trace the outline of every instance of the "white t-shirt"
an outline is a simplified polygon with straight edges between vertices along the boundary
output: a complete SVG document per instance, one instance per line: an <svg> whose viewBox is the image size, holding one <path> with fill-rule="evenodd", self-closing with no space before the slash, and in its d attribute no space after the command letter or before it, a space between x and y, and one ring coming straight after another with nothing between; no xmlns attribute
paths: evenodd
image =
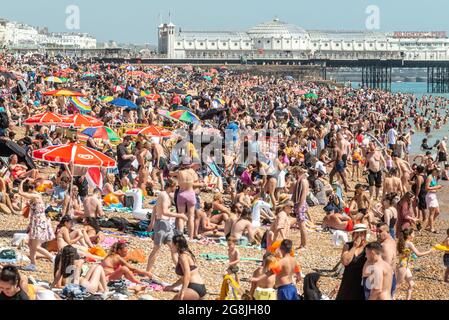
<svg viewBox="0 0 449 320"><path fill-rule="evenodd" d="M388 143L391 144L396 144L397 132L394 128L391 128L387 133Z"/></svg>

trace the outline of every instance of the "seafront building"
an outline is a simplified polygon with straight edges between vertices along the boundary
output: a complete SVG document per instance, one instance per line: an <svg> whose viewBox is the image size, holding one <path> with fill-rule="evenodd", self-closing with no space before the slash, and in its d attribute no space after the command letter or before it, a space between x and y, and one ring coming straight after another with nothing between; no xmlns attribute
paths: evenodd
<svg viewBox="0 0 449 320"><path fill-rule="evenodd" d="M446 32L394 32L386 33L371 31L327 31L305 30L293 24L287 23L278 19L274 19L243 31L186 31L176 27L172 22L161 24L158 28L158 53L172 59L228 59L245 58L252 59L256 58L305 59L369 59L374 54L384 59L423 60L449 60L449 41Z"/></svg>
<svg viewBox="0 0 449 320"><path fill-rule="evenodd" d="M86 49L95 49L97 46L97 40L86 33L56 33L50 32L45 28L37 28L21 23L0 19L0 48L27 48L31 49L42 48L63 48Z"/></svg>

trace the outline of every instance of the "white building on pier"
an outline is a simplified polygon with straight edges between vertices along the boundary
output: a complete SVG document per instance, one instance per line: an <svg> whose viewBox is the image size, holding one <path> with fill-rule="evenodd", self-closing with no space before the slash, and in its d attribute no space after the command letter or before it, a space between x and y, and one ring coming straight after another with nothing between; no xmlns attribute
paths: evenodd
<svg viewBox="0 0 449 320"><path fill-rule="evenodd" d="M368 59L374 55L387 59L402 58L408 60L449 60L449 40L445 32L396 32L386 33L367 31L307 31L295 25L283 22L278 19L274 19L256 26L244 32L228 31L186 31L179 29L172 23L161 24L158 29L159 34L158 49L159 53L173 59L229 58L249 58L304 59L308 58L347 59Z"/></svg>

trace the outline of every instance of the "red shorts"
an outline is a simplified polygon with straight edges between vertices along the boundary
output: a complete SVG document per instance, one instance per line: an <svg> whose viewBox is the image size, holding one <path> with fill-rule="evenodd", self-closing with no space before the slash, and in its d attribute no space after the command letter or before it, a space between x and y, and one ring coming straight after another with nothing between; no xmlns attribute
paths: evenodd
<svg viewBox="0 0 449 320"><path fill-rule="evenodd" d="M353 231L354 224L353 220L349 220L346 222L348 222L345 230L349 232Z"/></svg>

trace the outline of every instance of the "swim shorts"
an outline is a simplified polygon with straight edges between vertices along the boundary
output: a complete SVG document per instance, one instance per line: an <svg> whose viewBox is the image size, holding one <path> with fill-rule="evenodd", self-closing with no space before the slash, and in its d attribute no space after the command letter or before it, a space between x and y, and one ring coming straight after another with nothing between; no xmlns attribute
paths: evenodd
<svg viewBox="0 0 449 320"><path fill-rule="evenodd" d="M289 285L284 285L277 288L277 300L299 300L299 298L296 287L292 284L287 284Z"/></svg>
<svg viewBox="0 0 449 320"><path fill-rule="evenodd" d="M369 171L368 178L369 186L371 187L376 186L377 188L381 188L382 186L382 171L374 172L370 170Z"/></svg>
<svg viewBox="0 0 449 320"><path fill-rule="evenodd" d="M167 220L159 219L161 220L156 220L154 227L154 245L161 246L162 244L166 244L171 242L174 236L174 231L169 221Z"/></svg>
<svg viewBox="0 0 449 320"><path fill-rule="evenodd" d="M343 160L339 160L339 162L338 160L335 166L336 171L341 173L345 171L345 162Z"/></svg>
<svg viewBox="0 0 449 320"><path fill-rule="evenodd" d="M275 289L271 288L256 288L256 289L253 296L255 300L277 300L277 294Z"/></svg>
<svg viewBox="0 0 449 320"><path fill-rule="evenodd" d="M294 205L294 212L297 218L298 223L299 222L303 222L307 220L307 214L309 207L306 201L301 207L299 203L298 203Z"/></svg>
<svg viewBox="0 0 449 320"><path fill-rule="evenodd" d="M353 231L354 223L354 222L352 219L347 221L347 225L345 231L349 232Z"/></svg>
<svg viewBox="0 0 449 320"><path fill-rule="evenodd" d="M196 195L194 191L195 190L184 190L179 192L177 196L177 206L178 210L182 208L186 208L186 210L188 206L193 206L194 208L197 202L196 199Z"/></svg>

